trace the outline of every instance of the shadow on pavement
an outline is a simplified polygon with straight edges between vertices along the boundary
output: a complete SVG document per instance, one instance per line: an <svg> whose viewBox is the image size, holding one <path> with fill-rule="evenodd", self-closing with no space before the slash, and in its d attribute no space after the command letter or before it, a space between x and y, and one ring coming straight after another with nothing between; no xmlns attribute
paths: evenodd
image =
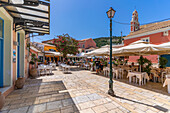
<svg viewBox="0 0 170 113"><path fill-rule="evenodd" d="M155 108L156 109L163 112L168 112L168 109L165 108L158 105L154 105L154 106L140 102L132 100L122 97L118 96L113 96L116 98L117 98L129 101L140 104L144 105Z"/></svg>
<svg viewBox="0 0 170 113"><path fill-rule="evenodd" d="M129 83L129 79L124 76L124 78L122 79L116 79L114 78L113 80L117 81L130 85L144 89L158 93L165 95L170 96L170 94L168 94L167 90L167 86L165 87L164 88L162 83L148 82L144 85L139 86L139 84L133 83ZM98 75L99 76L107 78L109 78L109 76L104 76L103 74L99 74L101 75ZM93 72L90 74L97 75L95 72Z"/></svg>
<svg viewBox="0 0 170 113"><path fill-rule="evenodd" d="M5 105L2 109L3 112L7 112L14 113L14 112L19 113L30 113L41 112L45 113L58 112L76 112L78 113L79 111L75 104L73 100L62 81L52 81L52 80L47 82L41 79L27 79L25 85L23 89L18 90L14 90L11 94L7 96L5 101L6 101Z"/></svg>

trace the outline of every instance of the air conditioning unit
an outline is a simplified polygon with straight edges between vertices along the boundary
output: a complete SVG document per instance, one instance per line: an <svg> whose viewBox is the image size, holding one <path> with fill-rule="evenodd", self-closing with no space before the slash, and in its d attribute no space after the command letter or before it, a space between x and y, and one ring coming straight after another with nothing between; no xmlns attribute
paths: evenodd
<svg viewBox="0 0 170 113"><path fill-rule="evenodd" d="M163 36L168 36L169 34L169 32L168 31L164 31L163 34Z"/></svg>

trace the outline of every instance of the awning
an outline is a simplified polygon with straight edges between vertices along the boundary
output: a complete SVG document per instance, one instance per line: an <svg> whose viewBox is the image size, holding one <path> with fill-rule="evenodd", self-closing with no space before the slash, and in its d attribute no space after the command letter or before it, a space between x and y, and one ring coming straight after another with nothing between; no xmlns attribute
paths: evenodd
<svg viewBox="0 0 170 113"><path fill-rule="evenodd" d="M83 52L78 54L77 53L76 57L86 57L85 53Z"/></svg>
<svg viewBox="0 0 170 113"><path fill-rule="evenodd" d="M0 4L3 5L4 5L4 7L14 19L15 26L15 30L17 31L23 29L27 32L25 33L38 33L42 35L51 33L50 32L50 5L49 1L51 0L39 0L39 5L37 6L19 5L14 4L14 1L17 1L15 0L11 0L11 3L8 3L8 0L0 0Z"/></svg>
<svg viewBox="0 0 170 113"><path fill-rule="evenodd" d="M48 55L61 56L63 55L59 52L46 51L45 50L45 54Z"/></svg>
<svg viewBox="0 0 170 113"><path fill-rule="evenodd" d="M132 43L129 45L116 49L113 50L112 54L115 56L132 56L147 55L157 55L168 54L170 51L170 45L169 41L168 43L159 44L161 45L150 44L140 40L138 41L137 41L133 43Z"/></svg>
<svg viewBox="0 0 170 113"><path fill-rule="evenodd" d="M30 50L31 49L36 52L38 53L42 52L40 51L34 47L32 46L30 46Z"/></svg>
<svg viewBox="0 0 170 113"><path fill-rule="evenodd" d="M87 56L108 56L110 51L109 52L109 47L111 46L107 45L104 45L106 46L101 46L103 47L99 48L87 53L84 54Z"/></svg>

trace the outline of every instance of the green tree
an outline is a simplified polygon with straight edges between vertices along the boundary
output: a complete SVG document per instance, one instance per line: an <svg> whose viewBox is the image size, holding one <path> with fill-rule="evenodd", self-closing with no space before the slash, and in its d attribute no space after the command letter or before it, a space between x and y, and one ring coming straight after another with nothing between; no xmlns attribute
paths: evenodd
<svg viewBox="0 0 170 113"><path fill-rule="evenodd" d="M79 49L78 45L78 41L71 37L67 34L65 34L57 36L58 38L54 40L53 44L54 44L59 52L62 53L64 58L66 58L67 54L72 54L76 55L77 52L78 54L78 47Z"/></svg>
<svg viewBox="0 0 170 113"><path fill-rule="evenodd" d="M38 59L37 58L36 54L32 53L31 54L31 59L30 64L33 65L35 64L35 67L37 67L36 63Z"/></svg>

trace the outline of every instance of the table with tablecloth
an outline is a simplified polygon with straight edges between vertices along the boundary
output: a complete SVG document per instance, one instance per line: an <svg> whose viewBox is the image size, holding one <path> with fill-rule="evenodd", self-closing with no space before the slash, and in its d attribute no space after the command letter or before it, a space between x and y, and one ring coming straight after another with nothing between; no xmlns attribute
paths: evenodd
<svg viewBox="0 0 170 113"><path fill-rule="evenodd" d="M166 78L164 83L163 86L164 88L167 84L167 89L169 94L170 92L170 78Z"/></svg>
<svg viewBox="0 0 170 113"><path fill-rule="evenodd" d="M129 78L129 82L131 82L132 78L132 77L137 76L135 77L139 79L139 84L140 86L142 82L143 85L143 81L145 85L146 81L146 79L149 80L149 77L147 73L145 72L128 72L127 78ZM144 81L143 80L144 78Z"/></svg>
<svg viewBox="0 0 170 113"><path fill-rule="evenodd" d="M108 76L109 68L108 67L104 67L103 69L104 73L104 76Z"/></svg>
<svg viewBox="0 0 170 113"><path fill-rule="evenodd" d="M113 75L113 79L116 75L116 78L118 78L119 70L116 68L112 68Z"/></svg>
<svg viewBox="0 0 170 113"><path fill-rule="evenodd" d="M123 73L123 69L119 68L112 68L113 76L114 79L115 75L117 80L118 76L119 78L123 78L123 77L119 77L119 74L120 71L122 75ZM110 68L106 67L102 70L104 71L104 75L107 76L108 76L109 72L110 72Z"/></svg>
<svg viewBox="0 0 170 113"><path fill-rule="evenodd" d="M88 69L89 69L90 65L88 64L84 64L85 68Z"/></svg>

